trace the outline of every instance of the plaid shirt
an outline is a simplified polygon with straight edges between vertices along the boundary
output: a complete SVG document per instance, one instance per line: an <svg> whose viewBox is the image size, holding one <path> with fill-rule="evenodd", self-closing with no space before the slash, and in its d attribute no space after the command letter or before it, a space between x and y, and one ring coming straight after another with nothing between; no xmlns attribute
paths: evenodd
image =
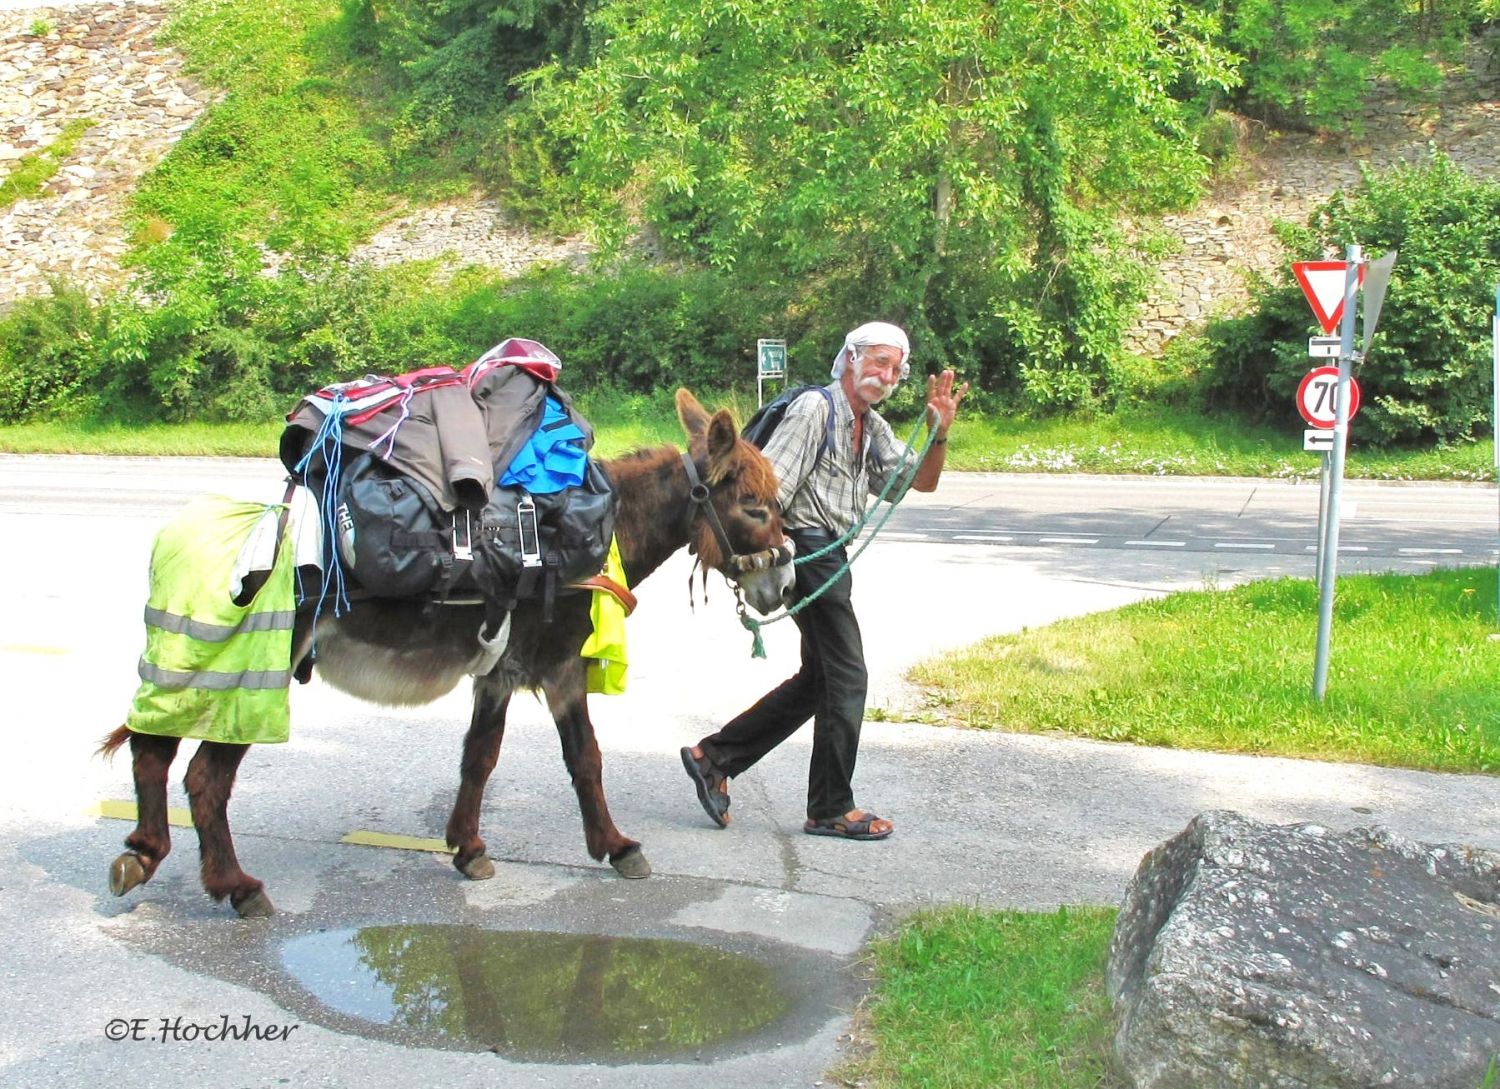
<svg viewBox="0 0 1500 1089"><path fill-rule="evenodd" d="M779 479L778 499L782 507L784 524L791 529L821 528L838 536L848 531L863 515L868 495L878 495L909 454L906 444L896 439L889 424L873 409L865 411L863 427L864 458L856 464L853 451L854 412L839 382L829 385L833 397L834 425L831 451L819 457L827 426L827 401L811 389L791 403L763 450ZM894 504L902 495L894 492L886 498Z"/></svg>

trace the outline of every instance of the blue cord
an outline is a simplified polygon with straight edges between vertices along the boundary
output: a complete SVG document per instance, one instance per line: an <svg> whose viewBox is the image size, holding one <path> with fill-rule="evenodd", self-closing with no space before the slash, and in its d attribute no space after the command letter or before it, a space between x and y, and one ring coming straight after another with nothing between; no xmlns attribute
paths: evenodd
<svg viewBox="0 0 1500 1089"><path fill-rule="evenodd" d="M320 453L326 470L318 501L320 524L325 545L324 551L326 562L314 616L314 631L324 603L332 593L335 617L339 617L353 608L347 596L345 574L340 556L336 507L343 466L343 417L347 410L348 400L342 392L336 392L331 405L304 455L296 467L296 472L306 479L306 469Z"/></svg>

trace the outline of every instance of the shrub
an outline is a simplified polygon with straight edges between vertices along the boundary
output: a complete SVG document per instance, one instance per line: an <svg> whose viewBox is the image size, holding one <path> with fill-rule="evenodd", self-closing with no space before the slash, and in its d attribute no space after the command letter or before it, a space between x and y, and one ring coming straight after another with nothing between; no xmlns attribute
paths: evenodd
<svg viewBox="0 0 1500 1089"><path fill-rule="evenodd" d="M0 319L0 421L15 422L44 413L56 413L88 394L103 366L99 344L103 318L81 289L60 280L53 280L50 295L16 302Z"/></svg>
<svg viewBox="0 0 1500 1089"><path fill-rule="evenodd" d="M517 95L511 81L538 64L584 55L588 36L586 18L593 5L575 0L388 0L377 5L370 0L345 0L343 16L351 48L383 59L401 73L404 101L392 126L392 150L407 168L418 164L425 155L445 156L466 170L483 169L495 131L504 126L507 109Z"/></svg>
<svg viewBox="0 0 1500 1089"><path fill-rule="evenodd" d="M191 262L182 261L182 251L153 250L137 283L96 310L81 293L60 288L52 298L19 304L0 323L0 419L13 420L64 407L138 419L256 420L272 418L304 393L335 381L437 365L463 366L506 336L529 336L551 346L565 360L564 384L575 390L609 386L627 394L651 394L680 385L712 391L753 384L755 339L785 334L778 296L719 274L658 268L637 261L586 273L544 268L507 282L480 268L442 279L427 262L384 268L328 257L291 263L273 277L261 274L258 251L248 245L228 242L200 248ZM796 348L814 363L798 375L824 375L835 343ZM103 383L97 405L84 398Z"/></svg>
<svg viewBox="0 0 1500 1089"><path fill-rule="evenodd" d="M427 262L384 268L328 257L291 263L273 277L261 274L257 251L241 244L202 247L192 263L159 249L131 292L117 296L96 313L81 295L18 307L4 326L7 399L0 401L1 418L11 419L66 404L81 410L93 376L104 370L108 389L98 407L102 415L150 419L269 420L305 393L335 381L436 365L463 366L506 336L540 339L564 359L563 384L572 391L613 390L619 398L656 395L680 385L709 393L754 389L756 339L773 336L788 340L790 382L827 382L829 364L847 329L873 317L901 316L863 308L855 286L823 283L793 296L781 287L711 270L666 268L635 259L592 271L541 268L507 281L479 268L441 279ZM918 379L904 385L887 409L898 420L915 419L922 401L921 374L951 362L937 333L913 330ZM22 361L42 361L24 376Z"/></svg>
<svg viewBox="0 0 1500 1089"><path fill-rule="evenodd" d="M1487 431L1492 381L1490 319L1500 264L1500 184L1468 177L1444 156L1435 152L1428 160L1377 175L1366 170L1360 187L1338 194L1316 210L1305 227L1282 226L1287 250L1305 260L1344 252L1344 245L1358 242L1371 260L1392 249L1399 251L1371 353L1358 373L1364 400L1353 434L1375 446L1466 441ZM1222 400L1257 417L1295 422L1292 397L1309 364L1303 343L1313 324L1306 302L1287 269L1280 278L1256 285L1252 314L1210 326L1215 368L1209 384Z"/></svg>
<svg viewBox="0 0 1500 1089"><path fill-rule="evenodd" d="M459 301L454 316L454 335L465 342L489 344L509 335L523 335L543 341L565 361L565 383L579 388L600 383L639 393L682 385L717 390L754 381L754 342L760 337L784 335L774 297L725 275L700 270L674 271L631 260L613 268L580 275L561 269L541 270L519 278L498 290L478 289Z"/></svg>
<svg viewBox="0 0 1500 1089"><path fill-rule="evenodd" d="M1363 103L1372 82L1378 80L1406 98L1420 98L1443 81L1442 65L1454 61L1471 26L1492 16L1490 0L1462 0L1416 4L1400 0L1278 0L1236 3L1231 0L1192 0L1192 4L1219 19L1223 43L1240 57L1242 81L1231 100L1238 111L1282 127L1359 131Z"/></svg>
<svg viewBox="0 0 1500 1089"><path fill-rule="evenodd" d="M105 345L118 407L151 418L225 420L267 419L289 407L289 401L323 385L373 372L394 373L436 364L463 364L474 357L476 346L453 335L453 285L434 281L430 264L376 270L367 264L321 258L291 263L274 277L261 275L258 252L248 246L226 245L201 251L190 266L175 259L141 278L138 295L117 297L111 304L110 332Z"/></svg>
<svg viewBox="0 0 1500 1089"><path fill-rule="evenodd" d="M192 252L158 247L148 255L147 266L132 290L111 301L108 308L110 319L102 350L109 364L111 399L123 411L171 420L198 418L249 417L233 406L236 398L258 402L271 375L272 350L254 336L253 317L275 289L261 273L259 252L250 244L226 241L202 245Z"/></svg>

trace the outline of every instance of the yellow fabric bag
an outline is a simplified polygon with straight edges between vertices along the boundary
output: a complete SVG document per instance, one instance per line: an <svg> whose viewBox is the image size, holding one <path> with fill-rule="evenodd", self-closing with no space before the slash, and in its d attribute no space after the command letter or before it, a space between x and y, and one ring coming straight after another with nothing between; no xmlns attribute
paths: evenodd
<svg viewBox="0 0 1500 1089"><path fill-rule="evenodd" d="M594 590L591 605L593 631L581 649L580 655L589 660L587 670L587 692L612 695L625 692L627 667L625 624L626 614L624 605L612 594L602 590ZM612 538L603 574L628 589L616 539Z"/></svg>

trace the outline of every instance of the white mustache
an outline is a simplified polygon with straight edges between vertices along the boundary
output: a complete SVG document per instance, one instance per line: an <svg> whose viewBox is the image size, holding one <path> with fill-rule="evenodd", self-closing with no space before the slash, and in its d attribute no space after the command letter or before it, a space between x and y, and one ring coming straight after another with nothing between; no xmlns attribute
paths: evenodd
<svg viewBox="0 0 1500 1089"><path fill-rule="evenodd" d="M895 383L888 384L883 382L877 377L872 375L859 379L858 386L862 391L866 387L879 394L877 401L881 401L889 397L894 391L896 387Z"/></svg>

